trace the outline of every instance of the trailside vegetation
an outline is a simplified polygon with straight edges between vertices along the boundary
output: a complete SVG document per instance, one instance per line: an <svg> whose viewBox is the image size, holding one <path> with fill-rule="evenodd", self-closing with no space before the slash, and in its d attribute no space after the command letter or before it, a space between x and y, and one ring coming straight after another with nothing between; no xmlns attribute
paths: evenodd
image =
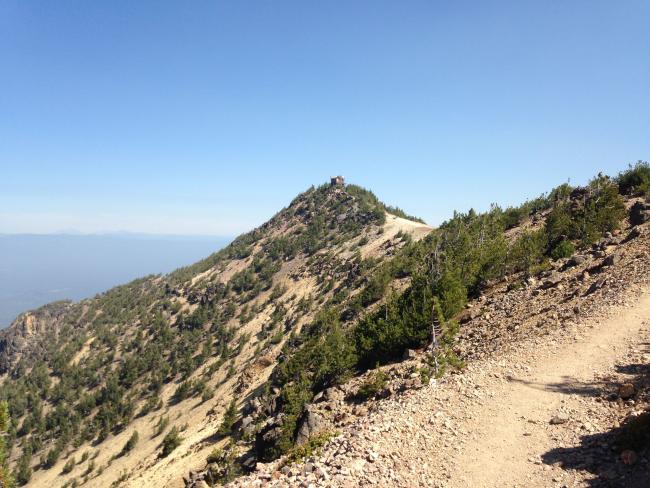
<svg viewBox="0 0 650 488"><path fill-rule="evenodd" d="M582 189L563 184L547 195L526 204L521 212L504 211L495 205L486 213L458 213L419 242L411 242L390 262L378 268L363 290L351 303L353 313L334 304L322 311L300 336L285 345L284 360L278 365L273 378L274 385L281 389L281 410L284 416L281 434L274 443L258 445L258 455L267 460L288 452L292 447L298 421L305 407L317 392L346 380L350 375L399 358L407 348L421 348L430 344L432 327L439 331L438 347L434 353L441 368L459 363L451 348L459 326L456 319L471 297L478 296L488 284L513 273L527 277L542 269L544 261L567 258L577 250L589 246L605 233L616 229L625 215L625 207L616 182L600 175ZM549 212L544 225L526 230L509 240L506 235L513 222L513 213L519 219L532 208ZM408 287L398 294L388 284L397 276L410 278ZM359 310L376 303L369 313L362 315L350 326L343 326L341 318L359 315ZM360 393L365 396L373 395L373 384Z"/></svg>
<svg viewBox="0 0 650 488"><path fill-rule="evenodd" d="M398 209L382 204L373 193L355 185L311 187L264 225L234 240L229 246L198 263L164 276L148 276L71 306L57 332L48 333L33 355L27 355L6 370L8 377L0 386L0 421L4 412L15 421L0 423L5 432L0 441L16 449L13 476L6 469L6 457L0 450L0 477L26 485L32 476L33 458L41 459L38 468L50 469L73 449L88 443L99 444L112 435L128 430L134 417L162 410L165 384L174 386L171 404L197 399L208 402L213 396L212 377L230 378L235 372L235 358L251 337L236 330L253 319L268 305L270 318L258 335L260 351L283 342L281 359L269 385L280 389L279 408L284 416L281 436L259 454L266 460L291 450L299 420L316 393L345 381L353 374L399 358L405 349L428 346L432 327L439 331L436 353L440 367L457 364L452 345L459 327L457 318L469 299L479 295L487 285L509 274L534 275L551 260L564 259L616 228L626 212L621 195L646 195L650 178L649 164L639 162L613 180L599 175L582 189L564 185L517 208L492 207L489 211L458 213L418 243L401 234L391 259L362 258L358 246L382 232L387 212L413 219ZM286 288L275 282L282 263L298 258L305 263L305 271L319 283L315 294L297 299L293 311L286 307ZM163 453L170 454L182 439L175 427L162 440ZM221 431L225 435L232 433L236 411L233 406L226 414ZM153 436L163 436L169 425L169 418L161 415ZM237 270L222 283L218 274L235 261ZM296 335L290 328L306 314L311 318ZM122 452L129 453L138 441L135 431ZM213 276L196 278L212 269ZM352 255L342 259L341 248ZM534 220L543 211L544 220Z"/></svg>

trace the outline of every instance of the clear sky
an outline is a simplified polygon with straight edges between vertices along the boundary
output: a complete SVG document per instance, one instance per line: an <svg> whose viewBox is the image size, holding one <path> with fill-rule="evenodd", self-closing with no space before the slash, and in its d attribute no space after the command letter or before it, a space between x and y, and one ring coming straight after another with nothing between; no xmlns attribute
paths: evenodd
<svg viewBox="0 0 650 488"><path fill-rule="evenodd" d="M337 174L373 190L381 199L437 224L456 210L486 209L490 203L516 204L569 179L580 184L599 171L615 173L633 161L650 158L650 4L649 0L446 1L160 1L52 1L0 0L0 232L115 231L185 234L234 234L260 224L304 189Z"/></svg>

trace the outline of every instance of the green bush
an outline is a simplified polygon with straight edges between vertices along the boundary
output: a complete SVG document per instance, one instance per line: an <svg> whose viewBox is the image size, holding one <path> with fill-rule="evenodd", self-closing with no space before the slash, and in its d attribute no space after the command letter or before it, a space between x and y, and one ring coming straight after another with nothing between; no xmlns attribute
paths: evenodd
<svg viewBox="0 0 650 488"><path fill-rule="evenodd" d="M122 455L124 455L130 452L137 444L139 440L139 435L137 431L134 431L124 446L122 450Z"/></svg>
<svg viewBox="0 0 650 488"><path fill-rule="evenodd" d="M167 434L164 438L162 443L162 447L161 456L166 458L172 452L181 444L182 440L178 429L175 425Z"/></svg>
<svg viewBox="0 0 650 488"><path fill-rule="evenodd" d="M214 389L210 387L206 387L201 394L201 400L203 403L213 398L215 394L215 393Z"/></svg>
<svg viewBox="0 0 650 488"><path fill-rule="evenodd" d="M154 429L153 437L156 437L163 433L169 424L169 417L165 416L161 416L158 421Z"/></svg>
<svg viewBox="0 0 650 488"><path fill-rule="evenodd" d="M218 484L226 484L241 475L241 468L237 462L237 451L235 443L230 443L222 449L214 449L208 456L206 460L209 465L210 472L212 476Z"/></svg>
<svg viewBox="0 0 650 488"><path fill-rule="evenodd" d="M572 242L567 240L563 240L558 243L550 252L550 257L555 260L571 257L576 251L575 246Z"/></svg>
<svg viewBox="0 0 650 488"><path fill-rule="evenodd" d="M62 474L67 474L71 472L75 466L76 464L75 458L71 457L66 463L63 468L62 470Z"/></svg>
<svg viewBox="0 0 650 488"><path fill-rule="evenodd" d="M32 474L31 462L32 460L32 453L31 448L28 446L24 448L24 449L22 454L17 463L14 476L17 484L21 486L26 484L30 481Z"/></svg>
<svg viewBox="0 0 650 488"><path fill-rule="evenodd" d="M59 448L55 446L49 450L45 460L45 467L49 469L50 468L54 466L58 460L60 453L60 452Z"/></svg>
<svg viewBox="0 0 650 488"><path fill-rule="evenodd" d="M224 436L232 434L233 428L237 420L237 408L236 403L234 399L232 399L229 405L224 414L221 425L217 431L218 435Z"/></svg>
<svg viewBox="0 0 650 488"><path fill-rule="evenodd" d="M527 276L533 275L533 268L543 261L545 250L547 243L547 237L545 231L525 231L520 235L511 248L509 256L509 267L516 272L522 272Z"/></svg>
<svg viewBox="0 0 650 488"><path fill-rule="evenodd" d="M620 173L616 179L621 194L630 195L647 195L650 188L650 166L649 162L639 161L634 165L630 165L628 169Z"/></svg>
<svg viewBox="0 0 650 488"><path fill-rule="evenodd" d="M372 372L366 380L361 384L356 393L355 397L360 400L367 400L373 398L386 388L388 377L386 373L378 369L376 371Z"/></svg>
<svg viewBox="0 0 650 488"><path fill-rule="evenodd" d="M296 446L289 450L283 464L284 465L292 464L303 460L309 457L316 455L318 452L327 442L338 434L337 432L327 431L310 437L306 442L300 446Z"/></svg>

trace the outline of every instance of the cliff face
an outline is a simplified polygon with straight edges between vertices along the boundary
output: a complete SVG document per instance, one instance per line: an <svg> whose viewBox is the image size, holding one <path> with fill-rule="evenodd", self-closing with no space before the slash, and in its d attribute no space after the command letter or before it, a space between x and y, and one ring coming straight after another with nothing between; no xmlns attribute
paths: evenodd
<svg viewBox="0 0 650 488"><path fill-rule="evenodd" d="M48 342L57 337L68 313L72 310L73 306L72 302L56 302L42 307L36 310L22 314L6 329L0 331L0 373L4 374L17 365L22 358L33 363L45 358Z"/></svg>

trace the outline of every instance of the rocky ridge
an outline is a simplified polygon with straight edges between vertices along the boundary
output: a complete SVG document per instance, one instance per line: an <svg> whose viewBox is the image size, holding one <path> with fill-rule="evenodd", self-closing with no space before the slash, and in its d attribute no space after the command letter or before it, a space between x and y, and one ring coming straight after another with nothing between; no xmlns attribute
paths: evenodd
<svg viewBox="0 0 650 488"><path fill-rule="evenodd" d="M593 333L648 296L650 280L650 236L645 223L603 238L588 252L555 263L552 268L531 279L494 284L489 291L471 303L461 318L463 325L456 352L468 363L463 371L437 380L422 381L419 372L424 363L423 355L381 368L390 380L378 397L364 404L355 404L354 393L365 378L357 378L336 392L327 392L310 409L320 420L320 429L339 433L317 454L289 466L284 459L270 464L258 464L256 473L236 481L228 486L463 486L471 480L473 486L494 486L462 477L464 465L453 464L466 458L457 454L474 445L481 427L476 425L487 405L498 406L510 385L517 385L544 361L553 362L558 351L575 344L579 345ZM647 364L649 357L641 338L649 338L650 310L642 308L634 334L617 338L601 367L592 372L590 383L577 385L569 382L543 386L564 395L554 412L540 405L538 409L546 416L523 420L531 426L522 434L526 439L536 430L553 448L523 461L531 473L522 474L530 485L548 486L643 486L629 484L631 480L648 482L648 451L616 451L616 430L631 416L640 415L648 403L647 379L626 365ZM608 352L608 337L597 346ZM499 416L498 409L490 414Z"/></svg>

